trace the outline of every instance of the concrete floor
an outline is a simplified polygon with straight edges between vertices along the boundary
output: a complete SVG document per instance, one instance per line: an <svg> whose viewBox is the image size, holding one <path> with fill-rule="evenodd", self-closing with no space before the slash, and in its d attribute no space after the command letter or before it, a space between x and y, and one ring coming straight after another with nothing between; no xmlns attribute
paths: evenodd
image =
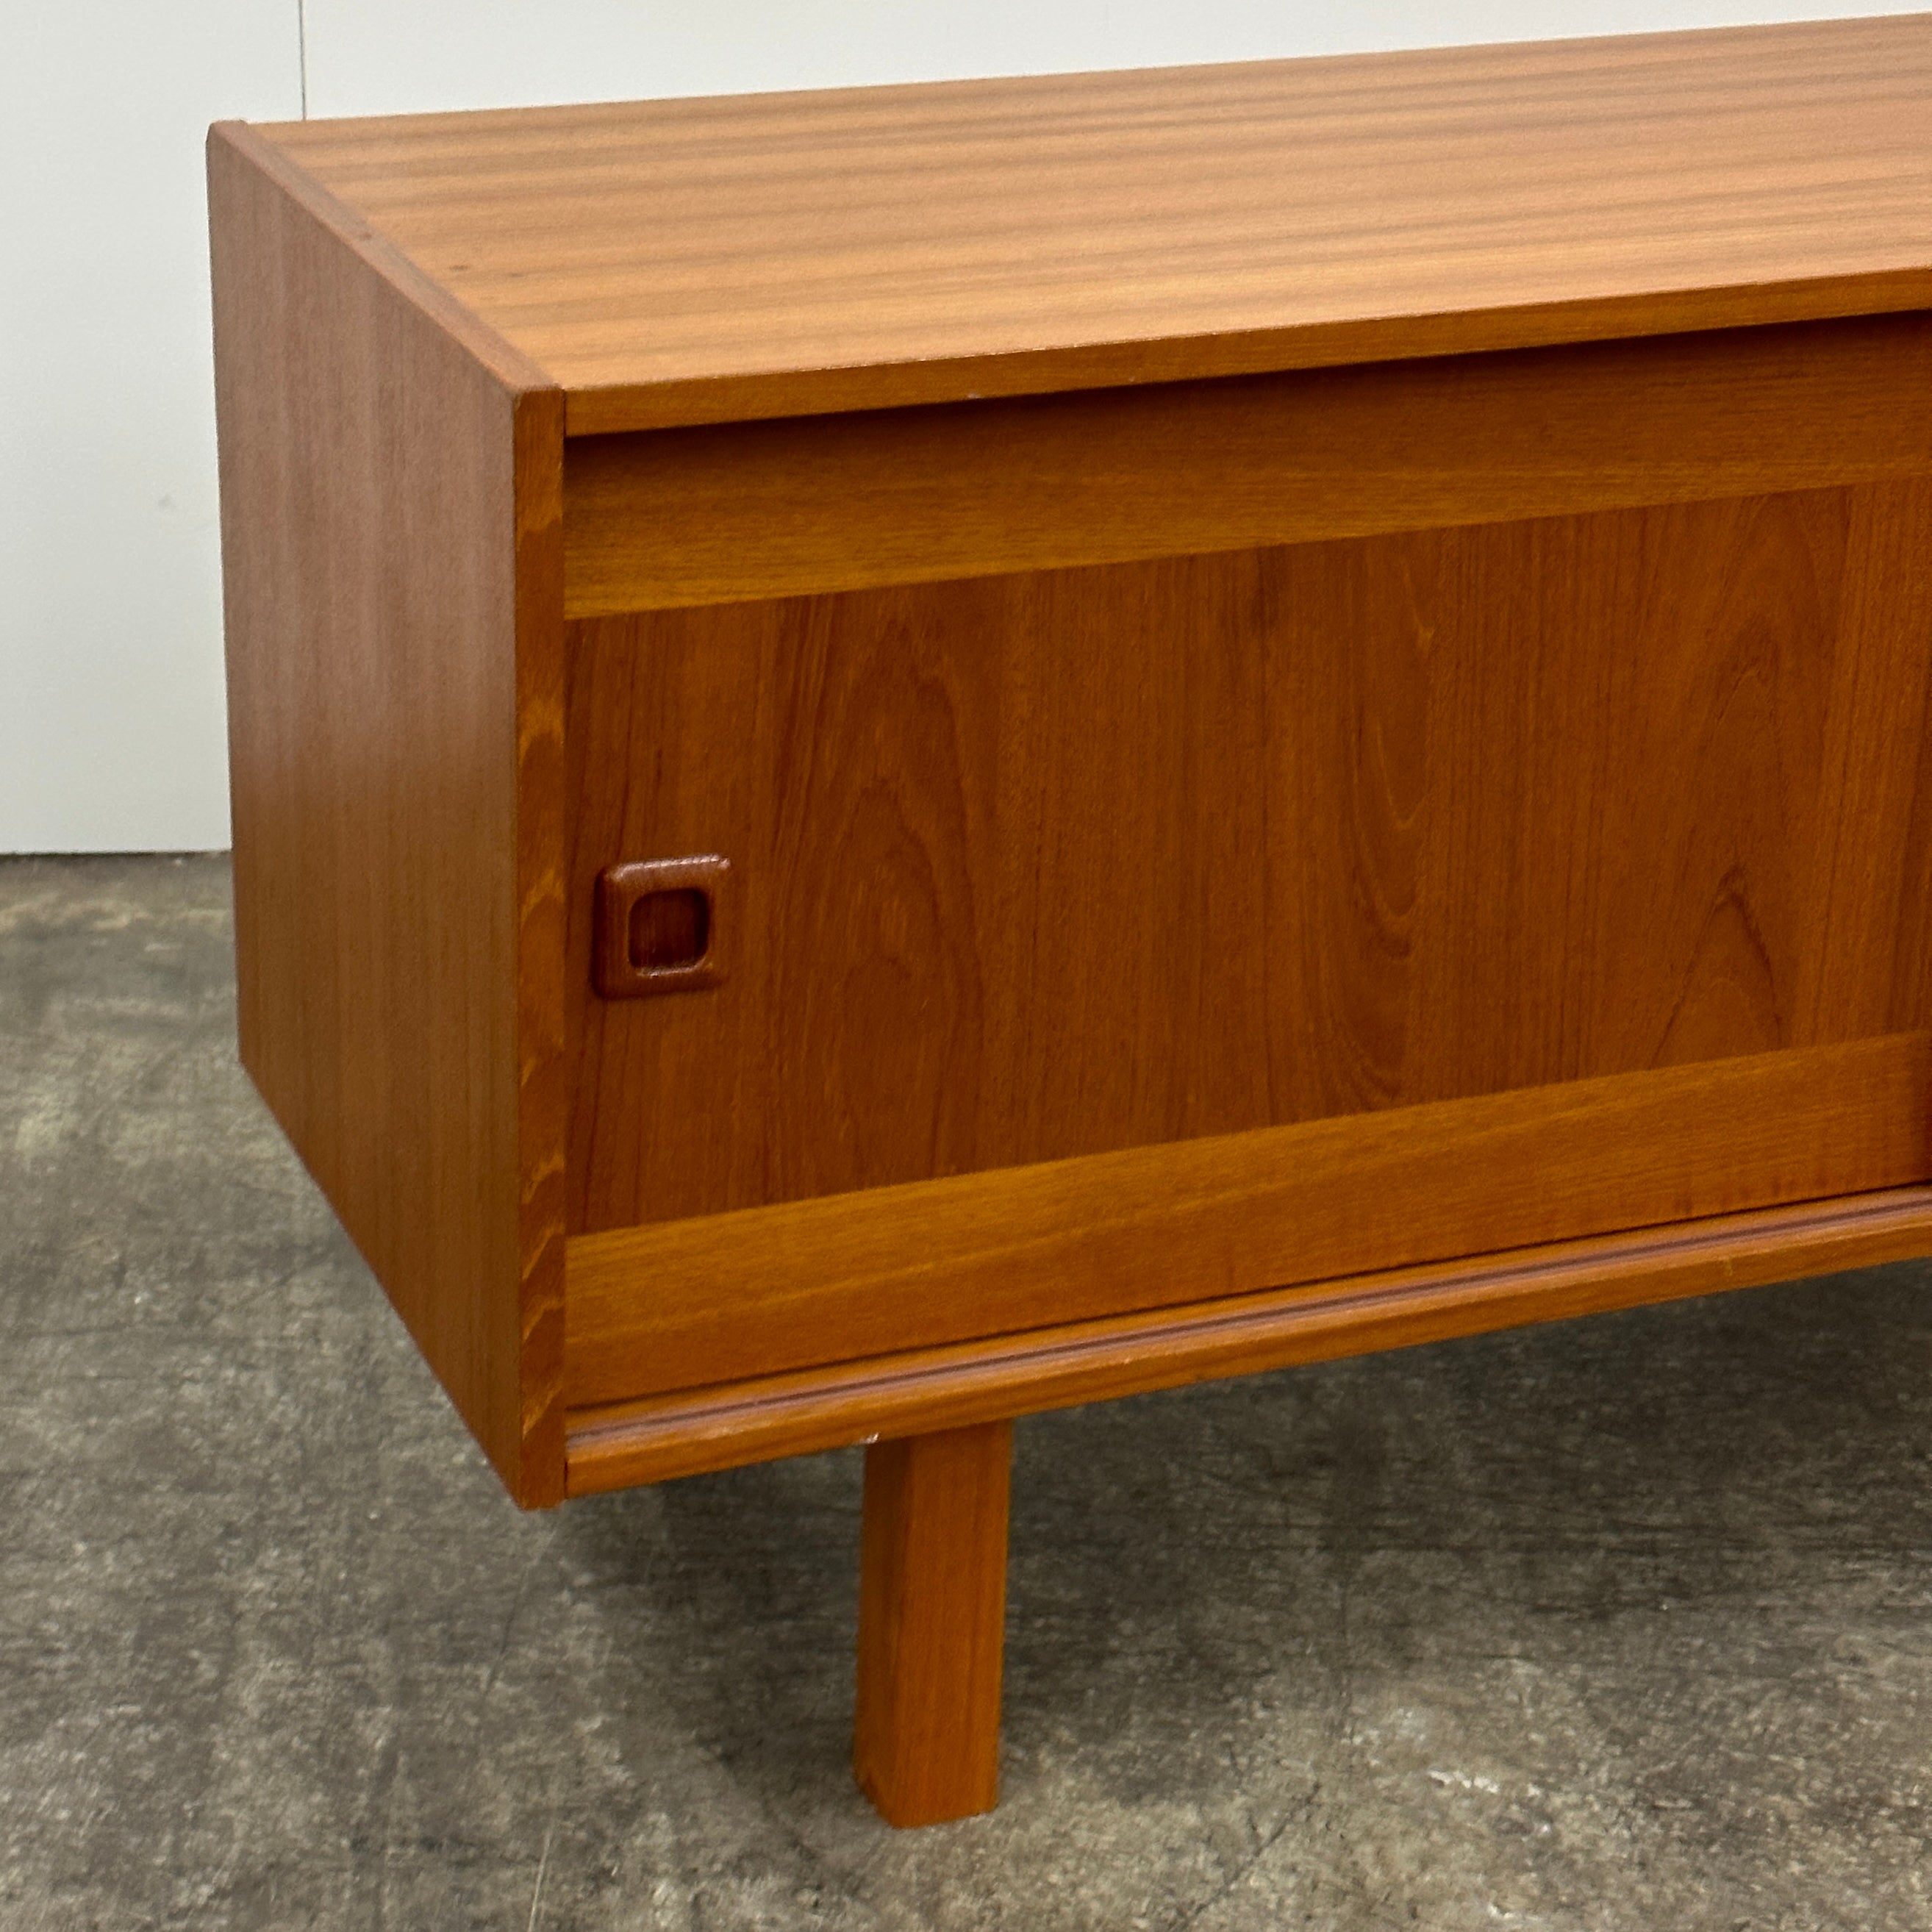
<svg viewBox="0 0 1932 1932"><path fill-rule="evenodd" d="M847 1774L859 1464L844 1453L520 1515L508 1504L235 1065L226 865L152 860L0 863L0 1928L1932 1928L1932 1279L1916 1264L1036 1419L1018 1432L1003 1807L989 1820L901 1834L876 1821Z"/></svg>

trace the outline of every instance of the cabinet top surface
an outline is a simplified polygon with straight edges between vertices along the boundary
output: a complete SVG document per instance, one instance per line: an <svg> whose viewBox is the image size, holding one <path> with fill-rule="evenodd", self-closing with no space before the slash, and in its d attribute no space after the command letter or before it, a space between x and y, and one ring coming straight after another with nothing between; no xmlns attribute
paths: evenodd
<svg viewBox="0 0 1932 1932"><path fill-rule="evenodd" d="M250 130L311 200L409 264L566 392L568 428L581 434L1234 374L1932 305L1932 14L1845 22L1112 74L278 125Z"/></svg>

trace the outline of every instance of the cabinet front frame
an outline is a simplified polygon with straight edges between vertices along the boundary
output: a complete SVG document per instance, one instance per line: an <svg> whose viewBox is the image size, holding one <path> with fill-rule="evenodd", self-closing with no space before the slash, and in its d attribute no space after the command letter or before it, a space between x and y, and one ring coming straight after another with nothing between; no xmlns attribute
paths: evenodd
<svg viewBox="0 0 1932 1932"><path fill-rule="evenodd" d="M604 1486L892 1430L897 1432L1293 1360L1923 1251L1932 1242L1924 1035L1876 1028L1857 1041L974 1174L569 1238L566 1366L572 1488ZM568 618L690 607L1932 476L1932 317L1918 313L1242 379L571 440L564 465L564 601ZM1310 1228L1406 1202L1434 1228L1420 1240L1322 1241ZM1498 1190L1480 1175L1515 1144L1517 1180ZM1533 1211L1554 1185L1583 1203L1566 1216ZM1704 1165L1678 1184L1656 1157ZM926 1311L917 1322L874 1319L893 1304Z"/></svg>

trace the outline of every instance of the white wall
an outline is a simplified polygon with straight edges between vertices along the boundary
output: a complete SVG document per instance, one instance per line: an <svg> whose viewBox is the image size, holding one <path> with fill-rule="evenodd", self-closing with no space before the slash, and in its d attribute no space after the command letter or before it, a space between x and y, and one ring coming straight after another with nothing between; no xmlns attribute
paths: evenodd
<svg viewBox="0 0 1932 1932"><path fill-rule="evenodd" d="M965 8L927 0L46 0L10 9L0 73L0 185L6 246L0 285L0 852L215 848L227 839L201 139L212 118L292 118L301 110L304 59L310 112L349 114L1114 67L1912 10L1924 0L980 0Z"/></svg>
<svg viewBox="0 0 1932 1932"><path fill-rule="evenodd" d="M292 117L299 112L299 46L295 0L65 0L8 8L0 70L0 850L194 849L226 845L227 822L202 138L217 116Z"/></svg>
<svg viewBox="0 0 1932 1932"><path fill-rule="evenodd" d="M975 0L966 6L934 0L306 0L310 112L349 115L1161 64L1913 11L1922 0Z"/></svg>

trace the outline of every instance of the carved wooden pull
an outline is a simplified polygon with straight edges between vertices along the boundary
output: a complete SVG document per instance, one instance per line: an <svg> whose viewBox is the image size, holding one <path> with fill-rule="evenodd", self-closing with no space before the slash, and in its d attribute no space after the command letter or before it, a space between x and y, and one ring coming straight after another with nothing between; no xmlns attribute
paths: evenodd
<svg viewBox="0 0 1932 1932"><path fill-rule="evenodd" d="M596 990L606 999L617 999L701 988L716 985L724 976L728 861L718 855L631 862L605 868L598 874L595 962Z"/></svg>

